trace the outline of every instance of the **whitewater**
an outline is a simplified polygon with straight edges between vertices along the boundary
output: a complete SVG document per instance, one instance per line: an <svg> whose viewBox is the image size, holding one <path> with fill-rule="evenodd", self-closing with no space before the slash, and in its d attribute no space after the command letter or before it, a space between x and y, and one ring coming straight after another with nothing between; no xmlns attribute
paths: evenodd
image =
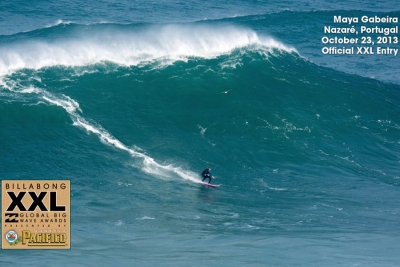
<svg viewBox="0 0 400 267"><path fill-rule="evenodd" d="M34 34L40 36L42 31L57 30L61 28L71 28L64 36L47 41L41 40L43 38L27 38L25 42L18 38L18 42L0 46L1 57L0 66L0 75L10 74L19 69L32 69L36 70L47 67L60 66L73 67L91 65L103 62L111 62L123 66L134 66L149 63L156 61L166 64L170 64L176 61L186 61L190 58L214 58L223 54L229 54L234 50L250 46L261 51L270 52L275 49L291 52L296 50L286 46L270 37L260 37L253 31L242 27L224 26L215 27L203 25L169 25L160 27L150 26L145 27L135 26L119 27L111 24L91 25L84 27L78 25L61 23L48 29L40 30ZM100 30L96 30L99 26L103 26Z"/></svg>

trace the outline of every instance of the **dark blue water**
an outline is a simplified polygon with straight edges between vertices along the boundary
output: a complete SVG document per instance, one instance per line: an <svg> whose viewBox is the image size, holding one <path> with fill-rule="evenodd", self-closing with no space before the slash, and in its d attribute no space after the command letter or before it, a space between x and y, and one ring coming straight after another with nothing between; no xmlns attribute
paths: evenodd
<svg viewBox="0 0 400 267"><path fill-rule="evenodd" d="M71 179L71 251L0 251L0 263L6 267L22 257L27 260L22 263L53 267L55 261L71 266L259 266L398 266L400 159L400 102L399 57L392 55L322 55L323 26L333 25L333 16L400 16L394 1L368 3L350 2L263 2L233 1L225 2L171 1L121 2L35 1L28 4L15 1L0 3L0 178L5 179ZM200 184L202 169L211 166L220 188L208 188Z"/></svg>

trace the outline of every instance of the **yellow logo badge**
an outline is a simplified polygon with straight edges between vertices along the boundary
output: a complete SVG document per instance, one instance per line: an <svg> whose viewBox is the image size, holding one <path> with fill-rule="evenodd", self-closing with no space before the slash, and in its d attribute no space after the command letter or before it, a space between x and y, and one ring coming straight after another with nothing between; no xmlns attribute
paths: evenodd
<svg viewBox="0 0 400 267"><path fill-rule="evenodd" d="M70 180L2 180L2 249L70 249Z"/></svg>

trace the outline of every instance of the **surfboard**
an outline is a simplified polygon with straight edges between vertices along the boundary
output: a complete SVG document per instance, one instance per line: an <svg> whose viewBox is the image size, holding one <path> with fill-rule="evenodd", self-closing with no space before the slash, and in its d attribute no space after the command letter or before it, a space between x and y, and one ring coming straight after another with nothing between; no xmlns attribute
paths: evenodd
<svg viewBox="0 0 400 267"><path fill-rule="evenodd" d="M221 185L217 184L211 184L206 182L202 182L202 184L213 187L218 187Z"/></svg>

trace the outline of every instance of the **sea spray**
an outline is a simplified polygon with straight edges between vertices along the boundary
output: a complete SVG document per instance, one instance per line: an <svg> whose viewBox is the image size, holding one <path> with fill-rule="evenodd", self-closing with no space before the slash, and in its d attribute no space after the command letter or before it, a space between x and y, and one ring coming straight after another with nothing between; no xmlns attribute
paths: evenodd
<svg viewBox="0 0 400 267"><path fill-rule="evenodd" d="M158 60L168 64L178 61L185 61L191 58L201 58L208 59L229 53L238 48L252 47L261 51L270 52L275 49L291 52L296 50L268 36L260 36L252 30L243 27L233 26L183 25L167 25L159 27L152 26L121 28L106 27L99 29L93 25L93 31L87 31L84 26L67 24L55 30L62 31L66 28L75 26L79 29L73 29L71 33L53 37L47 40L40 38L19 38L16 42L9 45L0 45L0 76L12 73L20 69L32 69L36 70L47 67L58 66L73 67L89 65L105 62L111 62L124 66L135 66ZM47 28L41 31L51 31Z"/></svg>

